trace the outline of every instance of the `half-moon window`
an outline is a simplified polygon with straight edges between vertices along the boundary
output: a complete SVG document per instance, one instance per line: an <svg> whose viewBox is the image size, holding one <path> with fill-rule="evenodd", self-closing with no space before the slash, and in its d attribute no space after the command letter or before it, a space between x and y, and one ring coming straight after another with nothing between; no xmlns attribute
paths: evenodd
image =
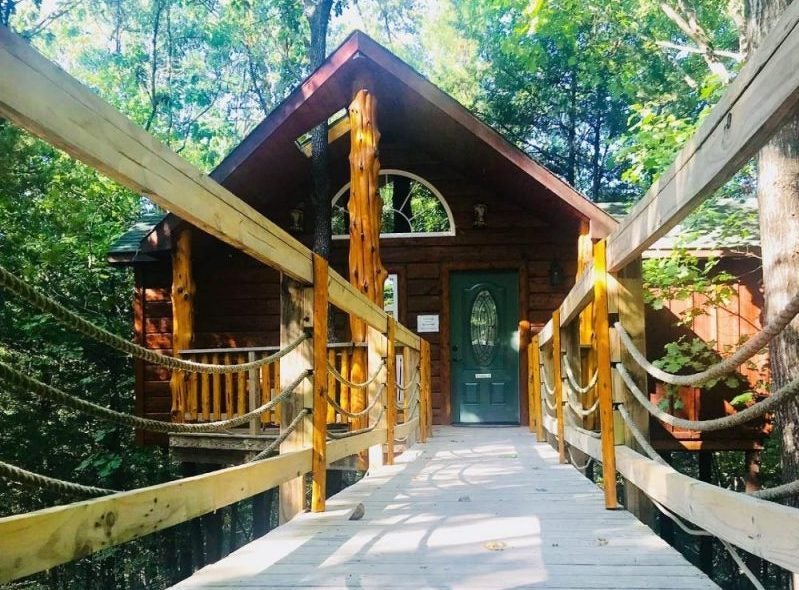
<svg viewBox="0 0 799 590"><path fill-rule="evenodd" d="M451 236L455 234L455 227L451 212L444 198L431 184L419 177L410 173L398 170L381 170L379 177L379 192L382 202L381 237ZM349 224L348 204L351 184L347 183L333 198L333 213L332 222L333 236L340 239L348 238Z"/></svg>

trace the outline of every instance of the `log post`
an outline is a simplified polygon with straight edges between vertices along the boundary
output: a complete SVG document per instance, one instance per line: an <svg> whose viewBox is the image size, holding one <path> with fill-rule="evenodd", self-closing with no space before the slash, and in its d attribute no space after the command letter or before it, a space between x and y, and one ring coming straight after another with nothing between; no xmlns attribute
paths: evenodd
<svg viewBox="0 0 799 590"><path fill-rule="evenodd" d="M326 450L329 382L327 366L328 360L327 344L328 340L328 262L320 256L314 253L313 258L314 275L313 300L313 407L312 421L313 425L312 450L312 488L311 511L320 512L325 511L326 489Z"/></svg>
<svg viewBox="0 0 799 590"><path fill-rule="evenodd" d="M313 326L313 290L282 274L281 281L281 327L280 344L281 348L286 347ZM302 373L313 367L313 343L307 340L280 359L280 378L278 382L280 390L288 386ZM304 477L300 476L280 485L279 523L283 524L303 510L305 494ZM306 378L280 405L280 419L281 431L286 429L300 411L313 406L313 385ZM311 419L307 416L280 446L280 454L310 447Z"/></svg>
<svg viewBox="0 0 799 590"><path fill-rule="evenodd" d="M610 337L608 313L607 275L606 268L606 241L600 241L595 245L593 278L594 292L594 314L593 329L596 345L597 375L596 393L599 398L599 420L601 431L603 481L606 509L618 509L616 485L615 441L614 424Z"/></svg>
<svg viewBox="0 0 799 590"><path fill-rule="evenodd" d="M427 439L426 433L427 431L426 425L427 421L427 407L426 370L424 363L424 359L423 348L414 355L418 362L419 380L418 403L419 408L418 412L419 416L419 442L426 443Z"/></svg>
<svg viewBox="0 0 799 590"><path fill-rule="evenodd" d="M433 413L431 385L431 356L430 345L428 341L422 339L420 342L420 368L421 372L420 377L425 407L423 430L424 434L424 442L432 435Z"/></svg>
<svg viewBox="0 0 799 590"><path fill-rule="evenodd" d="M554 310L552 317L552 325L553 329L552 348L553 378L554 382L557 425L557 443L560 463L566 463L565 436L565 426L563 402L562 361L561 327L560 326L560 310Z"/></svg>
<svg viewBox="0 0 799 590"><path fill-rule="evenodd" d="M194 334L194 299L196 287L193 277L192 266L192 228L184 228L178 233L172 253L172 283L171 296L173 321L172 322L172 350L173 356L178 356L181 351L191 348ZM186 374L180 371L173 371L170 382L171 398L171 417L173 422L183 422L185 418L187 395L187 383Z"/></svg>
<svg viewBox="0 0 799 590"><path fill-rule="evenodd" d="M247 411L251 411L257 408L260 404L260 380L259 369L251 369L248 373L248 398L249 405ZM250 419L249 428L249 434L254 436L260 434L260 415ZM252 362L256 360L256 353L252 351L248 353L248 362Z"/></svg>
<svg viewBox="0 0 799 590"><path fill-rule="evenodd" d="M349 158L351 183L348 207L350 224L349 271L350 282L373 303L383 306L383 286L387 273L380 259L379 244L382 204L378 190L380 163L378 155L379 132L377 128L377 100L368 90L361 88L356 91L353 101L349 107L351 150ZM357 383L367 379L367 351L356 347L351 360L351 379ZM367 342L367 325L362 319L350 316L350 334L354 343ZM362 411L366 406L366 391L353 389L351 402L352 412ZM355 428L365 427L365 419L355 420Z"/></svg>
<svg viewBox="0 0 799 590"><path fill-rule="evenodd" d="M609 314L614 314L622 324L639 350L645 351L645 315L641 269L641 262L640 258L630 263L617 274L608 273L608 296ZM656 526L655 508L647 496L630 482L625 481L624 490L625 497L624 502L625 508L654 530ZM627 390L617 371L613 371L613 392L618 396L614 401L623 403L638 427L648 439L649 427L649 414L632 396ZM611 363L624 362L629 373L644 392L648 392L646 372L642 370L626 351L623 351L617 336L613 336L612 343ZM624 428L624 443L637 451L642 452L629 430Z"/></svg>
<svg viewBox="0 0 799 590"><path fill-rule="evenodd" d="M387 455L386 460L388 465L394 465L394 435L397 418L397 399L395 337L396 322L393 317L389 317L387 327L386 358L386 387L385 392L387 432Z"/></svg>
<svg viewBox="0 0 799 590"><path fill-rule="evenodd" d="M528 425L531 432L534 430L534 417L532 413L532 394L530 370L530 355L529 351L530 337L530 322L523 320L518 325L519 364L520 390L520 399L526 400L526 407L528 415Z"/></svg>

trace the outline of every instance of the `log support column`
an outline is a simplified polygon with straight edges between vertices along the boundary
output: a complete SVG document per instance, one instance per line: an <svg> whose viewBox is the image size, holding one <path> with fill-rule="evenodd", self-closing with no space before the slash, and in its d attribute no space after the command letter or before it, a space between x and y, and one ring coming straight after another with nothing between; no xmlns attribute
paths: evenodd
<svg viewBox="0 0 799 590"><path fill-rule="evenodd" d="M191 348L194 334L194 299L196 286L193 278L192 267L192 229L185 228L178 233L172 253L172 286L171 295L173 322L172 328L173 334L172 350L173 356L177 356L183 350ZM186 413L188 389L187 375L180 371L173 371L170 382L171 396L171 417L173 422L184 422Z"/></svg>

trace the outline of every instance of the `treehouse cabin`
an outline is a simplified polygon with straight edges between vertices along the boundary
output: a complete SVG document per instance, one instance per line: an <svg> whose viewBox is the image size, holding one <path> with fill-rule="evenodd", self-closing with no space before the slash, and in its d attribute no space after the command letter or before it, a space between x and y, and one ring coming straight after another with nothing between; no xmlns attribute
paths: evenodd
<svg viewBox="0 0 799 590"><path fill-rule="evenodd" d="M757 200L753 197L748 199L733 198L717 199L707 205L712 208L707 216L694 219L690 226L678 225L644 252L643 260L664 278L660 289L652 288L645 314L647 359L668 362L668 371L678 371L679 364L695 372L727 356L761 329L764 309L762 268L760 252ZM731 377L707 387L670 387L650 380L649 398L677 417L695 420L707 420L732 414L766 396L769 379L768 356L762 351L746 363ZM678 451L759 450L772 428L770 420L756 420L740 428L704 433L672 427L651 418L650 433L652 445L660 451ZM599 206L615 217L622 218L626 213L626 204L606 203ZM720 217L734 222L735 231L726 230L717 223ZM678 278L673 274L678 260L687 278Z"/></svg>
<svg viewBox="0 0 799 590"><path fill-rule="evenodd" d="M575 281L578 237L582 234L597 239L606 236L617 223L566 183L533 160L386 49L362 33L354 33L211 173L212 177L307 245L311 245L313 226L310 130L328 120L329 164L334 232L331 265L346 277L348 272L351 123L346 111L357 91L364 87L376 102L376 130L379 134L380 255L386 270L386 310L431 342L433 419L435 423L526 423L526 369L518 360L518 321L530 321L534 328L544 325ZM137 340L153 350L203 360L233 362L261 356L279 343L279 274L170 214L145 216L111 249L110 261L135 267L135 331ZM195 396L214 398L214 383L189 383L192 398L176 417L169 372L139 362L136 372L136 407L139 414L156 419L208 420L225 413L214 407L204 409ZM227 383L221 378L221 405L245 399L251 377L243 374ZM350 341L346 318L334 315L331 330L342 344ZM350 349L344 344L330 355L341 369ZM189 318L176 320L176 309L187 301ZM187 322L194 322L187 334L176 333ZM262 378L260 386L270 389L269 378Z"/></svg>

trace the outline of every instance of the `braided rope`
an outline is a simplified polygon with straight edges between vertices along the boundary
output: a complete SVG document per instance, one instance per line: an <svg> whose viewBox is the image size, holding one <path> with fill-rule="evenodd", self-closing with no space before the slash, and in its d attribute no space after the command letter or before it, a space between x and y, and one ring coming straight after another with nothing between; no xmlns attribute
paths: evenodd
<svg viewBox="0 0 799 590"><path fill-rule="evenodd" d="M799 494L799 480L768 488L747 493L747 494L760 499L769 500L775 500Z"/></svg>
<svg viewBox="0 0 799 590"><path fill-rule="evenodd" d="M564 353L564 362L562 364L565 369L565 374L572 389L581 395L585 394L592 390L596 385L598 378L598 369L595 370L588 384L581 387L573 372L571 365L568 361L568 356Z"/></svg>
<svg viewBox="0 0 799 590"><path fill-rule="evenodd" d="M741 572L745 574L752 584L758 590L766 590L758 579L741 558L737 551L730 543L723 539L718 539L731 556L738 566ZM710 533L702 529L694 528L690 527L683 522L683 520L657 501L650 497L651 502L658 508L658 510L673 521L682 530L686 533L692 536L715 536Z"/></svg>
<svg viewBox="0 0 799 590"><path fill-rule="evenodd" d="M304 417L311 412L307 409L302 409L289 424L272 443L250 460L250 462L258 461L266 458L278 449L279 447L298 426Z"/></svg>
<svg viewBox="0 0 799 590"><path fill-rule="evenodd" d="M384 359L373 375L365 381L361 383L355 383L345 378L328 360L327 367L328 372L340 383L354 389L364 389L373 383L379 376L386 364Z"/></svg>
<svg viewBox="0 0 799 590"><path fill-rule="evenodd" d="M359 412L353 412L346 410L332 398L328 395L326 396L327 402L330 405L339 413L350 418L358 418L367 414L375 405L380 398L380 394L374 396L369 405ZM387 387L384 383L380 393Z"/></svg>
<svg viewBox="0 0 799 590"><path fill-rule="evenodd" d="M131 342L91 322L30 286L0 265L0 286L41 311L50 315L62 324L83 335L133 357L174 370L199 373L222 374L247 371L275 362L293 350L311 336L305 333L285 348L267 357L236 365L218 365L201 363L164 355Z"/></svg>
<svg viewBox="0 0 799 590"><path fill-rule="evenodd" d="M395 407L397 411L403 411L403 412L411 410L413 404L418 404L419 402L418 397L415 396L409 400L407 406L401 405L395 402Z"/></svg>
<svg viewBox="0 0 799 590"><path fill-rule="evenodd" d="M618 407L620 415L636 441L646 454L653 460L665 466L669 466L668 464L652 446L634 421L626 408L622 403Z"/></svg>
<svg viewBox="0 0 799 590"><path fill-rule="evenodd" d="M552 412L556 412L557 410L557 404L554 402L550 401L550 400L549 396L543 396L543 400L547 408Z"/></svg>
<svg viewBox="0 0 799 590"><path fill-rule="evenodd" d="M614 325L626 350L641 367L654 378L672 385L695 385L721 377L734 371L745 362L750 359L761 350L790 323L799 312L799 294L797 294L788 303L782 311L774 318L759 332L745 343L732 355L702 372L690 375L676 375L666 372L651 364L635 345L620 322L616 322Z"/></svg>
<svg viewBox="0 0 799 590"><path fill-rule="evenodd" d="M705 420L689 420L676 417L662 410L650 401L635 383L623 364L618 363L616 367L625 384L638 402L652 415L667 424L680 428L702 432L716 431L739 426L758 418L762 417L773 409L794 398L799 394L799 377L784 386L767 398L735 414L720 418Z"/></svg>
<svg viewBox="0 0 799 590"><path fill-rule="evenodd" d="M599 405L599 398L597 398L590 408L585 408L580 400L575 400L573 397L574 392L571 388L571 384L567 382L567 400L566 400L569 407L574 413L583 418L590 416L596 411Z"/></svg>
<svg viewBox="0 0 799 590"><path fill-rule="evenodd" d="M587 455L587 459L583 465L578 465L574 458L572 448L570 445L566 447L569 457L569 459L573 467L580 471L583 471L589 467L593 461L593 457Z"/></svg>
<svg viewBox="0 0 799 590"><path fill-rule="evenodd" d="M396 383L397 389L401 391L406 391L412 387L419 384L420 370L417 368L416 372L413 378L410 379L407 384L403 385Z"/></svg>
<svg viewBox="0 0 799 590"><path fill-rule="evenodd" d="M555 386L549 384L549 376L547 372L546 363L540 363L541 375L542 378L541 381L548 396L553 396L555 393Z"/></svg>
<svg viewBox="0 0 799 590"><path fill-rule="evenodd" d="M102 496L117 493L117 491L108 489L91 486L87 486L66 481L35 473L5 462L0 461L0 477L31 487L44 488L53 490L61 493L74 494L82 496Z"/></svg>
<svg viewBox="0 0 799 590"><path fill-rule="evenodd" d="M32 393L42 398L61 403L77 411L89 414L103 420L152 432L167 433L186 433L215 432L241 425L275 407L292 393L300 383L311 375L311 371L303 372L277 396L267 403L241 416L220 421L194 424L171 423L144 418L113 410L67 393L23 374L5 363L0 362L0 380L16 389Z"/></svg>
<svg viewBox="0 0 799 590"><path fill-rule="evenodd" d="M327 434L328 439L337 440L345 439L354 436L361 434L367 433L373 431L377 427L385 412L385 407L381 411L374 424L368 427L341 433L337 433L329 432Z"/></svg>

